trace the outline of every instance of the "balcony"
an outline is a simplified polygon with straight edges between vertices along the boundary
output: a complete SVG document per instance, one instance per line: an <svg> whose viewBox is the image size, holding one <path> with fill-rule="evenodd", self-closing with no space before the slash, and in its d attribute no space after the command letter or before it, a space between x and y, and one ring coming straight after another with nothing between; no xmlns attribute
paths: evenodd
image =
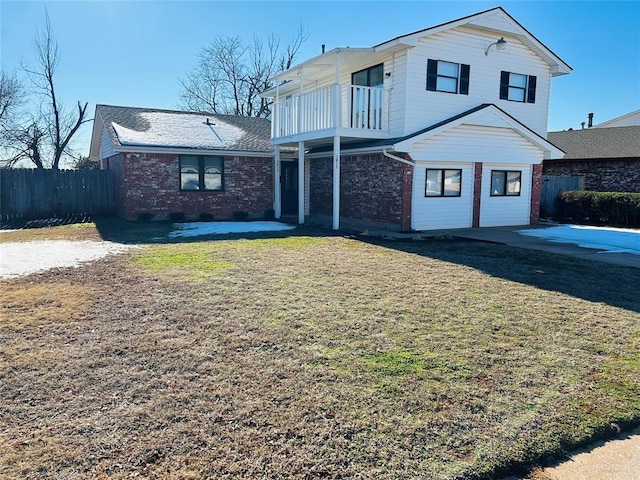
<svg viewBox="0 0 640 480"><path fill-rule="evenodd" d="M381 139L389 136L389 91L382 88L342 84L334 84L329 86L323 87L278 99L274 103L272 113L272 130L271 135L273 144L322 139L336 136L369 139Z"/></svg>

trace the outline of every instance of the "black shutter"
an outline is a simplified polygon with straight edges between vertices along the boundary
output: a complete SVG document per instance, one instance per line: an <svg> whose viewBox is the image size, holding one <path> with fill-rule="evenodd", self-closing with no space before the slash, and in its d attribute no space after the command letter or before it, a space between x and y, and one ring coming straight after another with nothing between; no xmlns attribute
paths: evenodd
<svg viewBox="0 0 640 480"><path fill-rule="evenodd" d="M426 89L430 91L436 91L437 75L437 61L429 58L427 68L427 80Z"/></svg>
<svg viewBox="0 0 640 480"><path fill-rule="evenodd" d="M470 70L470 66L465 64L460 64L460 82L459 93L462 94L468 95L469 91Z"/></svg>
<svg viewBox="0 0 640 480"><path fill-rule="evenodd" d="M537 80L536 76L529 76L528 78L527 99L527 103L535 103L536 86Z"/></svg>
<svg viewBox="0 0 640 480"><path fill-rule="evenodd" d="M501 73L500 88L500 99L507 100L508 98L509 73L509 72L502 71Z"/></svg>

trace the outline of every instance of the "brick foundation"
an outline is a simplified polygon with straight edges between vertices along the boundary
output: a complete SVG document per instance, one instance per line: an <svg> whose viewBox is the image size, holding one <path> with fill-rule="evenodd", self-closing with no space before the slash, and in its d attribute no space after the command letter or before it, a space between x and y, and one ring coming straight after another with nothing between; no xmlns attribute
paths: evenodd
<svg viewBox="0 0 640 480"><path fill-rule="evenodd" d="M136 220L141 213L152 213L155 219L165 218L171 213L182 213L188 218L197 219L201 213L208 213L213 215L215 219L231 219L234 211L244 211L249 213L251 217L262 217L266 210L273 208L273 160L269 158L241 157L224 157L224 191L180 191L179 159L178 155L159 154L121 154L108 160L109 169L113 170L118 214L130 220Z"/></svg>

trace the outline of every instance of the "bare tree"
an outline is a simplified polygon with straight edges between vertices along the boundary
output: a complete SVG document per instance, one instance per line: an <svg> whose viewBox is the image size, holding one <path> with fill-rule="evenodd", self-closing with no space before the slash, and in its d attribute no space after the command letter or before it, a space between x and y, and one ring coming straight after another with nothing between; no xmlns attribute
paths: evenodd
<svg viewBox="0 0 640 480"><path fill-rule="evenodd" d="M269 116L271 105L270 100L261 98L259 94L273 85L269 80L274 74L291 66L296 55L302 44L308 37L308 32L300 25L294 38L281 52L279 38L273 34L268 38L266 44L258 37L254 37L252 45L245 45L239 37L219 37L201 51L196 68L186 75L186 79L181 80L180 107L187 110L209 111L214 113L264 117Z"/></svg>
<svg viewBox="0 0 640 480"><path fill-rule="evenodd" d="M45 132L51 158L46 164L53 169L58 169L61 158L69 153L70 143L82 124L88 121L87 116L88 103L77 102L77 110L69 112L64 107L56 95L54 76L60 57L57 40L53 34L49 18L46 13L43 29L37 32L35 43L37 64L35 69L24 67L30 78L35 91L41 99L40 109L38 117L32 124L27 126L26 132L32 132L31 144L37 138L41 141L40 133ZM37 163L32 157L33 163L39 168L43 168L44 162Z"/></svg>
<svg viewBox="0 0 640 480"><path fill-rule="evenodd" d="M14 121L18 110L24 101L25 95L23 84L17 78L15 74L10 75L4 71L0 71L0 128L4 128Z"/></svg>

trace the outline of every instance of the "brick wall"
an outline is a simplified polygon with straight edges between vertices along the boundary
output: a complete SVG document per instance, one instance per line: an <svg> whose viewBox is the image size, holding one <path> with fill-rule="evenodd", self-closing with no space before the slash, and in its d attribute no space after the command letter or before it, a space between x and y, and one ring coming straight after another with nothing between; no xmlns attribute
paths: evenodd
<svg viewBox="0 0 640 480"><path fill-rule="evenodd" d="M239 157L224 157L224 191L180 191L179 162L179 155L157 154L124 154L124 216L128 219L137 219L140 214L147 212L154 214L154 219L165 218L171 213L180 212L191 218L197 218L202 213L210 213L217 219L231 219L234 211L246 211L253 217L260 217L269 209L273 208L273 160L269 158Z"/></svg>
<svg viewBox="0 0 640 480"><path fill-rule="evenodd" d="M631 158L629 159L610 159L545 161L543 174L548 175L577 176L585 176L585 190L592 191L627 192L633 192L640 193L640 158Z"/></svg>
<svg viewBox="0 0 640 480"><path fill-rule="evenodd" d="M482 178L483 162L475 162L474 165L474 175L473 206L472 223L472 227L479 227L480 219L481 196Z"/></svg>
<svg viewBox="0 0 640 480"><path fill-rule="evenodd" d="M341 156L340 187L340 219L366 221L377 224L386 224L401 230L410 230L411 189L413 170L411 166L385 157L381 154ZM332 157L310 160L310 214L332 215Z"/></svg>
<svg viewBox="0 0 640 480"><path fill-rule="evenodd" d="M543 167L540 163L533 166L532 173L532 188L531 199L530 222L531 225L535 225L539 223L540 210L540 206L542 182L542 173Z"/></svg>

